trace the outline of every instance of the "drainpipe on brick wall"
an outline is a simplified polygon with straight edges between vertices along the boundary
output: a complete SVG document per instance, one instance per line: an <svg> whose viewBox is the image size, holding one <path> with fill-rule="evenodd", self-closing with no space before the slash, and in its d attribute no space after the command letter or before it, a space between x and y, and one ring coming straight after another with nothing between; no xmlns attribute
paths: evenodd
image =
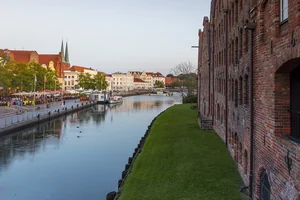
<svg viewBox="0 0 300 200"><path fill-rule="evenodd" d="M254 187L253 189L254 175L254 80L253 53L254 49L253 47L254 31L256 27L256 24L252 22L248 22L247 19L243 29L246 29L246 31L250 30L250 64L250 91L250 163L249 182L249 200L253 199L253 193Z"/></svg>
<svg viewBox="0 0 300 200"><path fill-rule="evenodd" d="M227 149L228 147L228 18L228 10L226 9L224 10L225 16L225 66L225 86L225 114L226 112L225 119L225 141Z"/></svg>
<svg viewBox="0 0 300 200"><path fill-rule="evenodd" d="M211 29L210 29L212 36L212 43L211 58L213 58L211 62L212 72L212 93L213 91L212 100L212 120L214 126L214 115L215 111L214 107L215 103L215 92L214 87L215 83L214 78L214 48L215 44L214 31L214 24L211 24Z"/></svg>

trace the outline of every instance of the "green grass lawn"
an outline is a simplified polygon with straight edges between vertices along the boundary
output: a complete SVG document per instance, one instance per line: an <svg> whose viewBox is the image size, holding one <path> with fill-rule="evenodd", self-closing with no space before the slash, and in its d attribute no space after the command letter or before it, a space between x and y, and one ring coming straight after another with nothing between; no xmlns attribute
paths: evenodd
<svg viewBox="0 0 300 200"><path fill-rule="evenodd" d="M217 134L213 131L204 131L200 130L197 122L197 110L190 110L191 104L184 104L174 106L158 117L153 126L144 146L141 152L135 161L131 172L121 190L121 195L119 200L237 200L241 199L241 195L238 190L242 183L235 164L225 146Z"/></svg>

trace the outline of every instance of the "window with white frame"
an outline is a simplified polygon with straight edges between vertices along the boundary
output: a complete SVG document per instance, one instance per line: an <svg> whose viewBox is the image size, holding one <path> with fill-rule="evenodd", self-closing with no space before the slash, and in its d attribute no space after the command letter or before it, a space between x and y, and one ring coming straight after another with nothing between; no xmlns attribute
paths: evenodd
<svg viewBox="0 0 300 200"><path fill-rule="evenodd" d="M280 0L280 20L283 21L287 20L288 18L288 0Z"/></svg>

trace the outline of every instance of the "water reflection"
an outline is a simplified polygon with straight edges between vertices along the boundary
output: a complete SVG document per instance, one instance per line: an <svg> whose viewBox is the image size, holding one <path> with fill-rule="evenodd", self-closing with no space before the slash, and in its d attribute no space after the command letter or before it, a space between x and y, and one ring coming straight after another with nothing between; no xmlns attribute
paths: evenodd
<svg viewBox="0 0 300 200"><path fill-rule="evenodd" d="M117 186L117 182L126 163L128 158L151 121L158 113L175 103L180 103L179 99L161 96L136 96L124 98L123 104L115 105L96 105L92 107L46 123L41 124L7 136L0 137L0 199L13 200L21 199L25 200L38 199L59 199L57 200L70 199L78 200L85 199L104 199L105 194L109 191L115 190Z"/></svg>

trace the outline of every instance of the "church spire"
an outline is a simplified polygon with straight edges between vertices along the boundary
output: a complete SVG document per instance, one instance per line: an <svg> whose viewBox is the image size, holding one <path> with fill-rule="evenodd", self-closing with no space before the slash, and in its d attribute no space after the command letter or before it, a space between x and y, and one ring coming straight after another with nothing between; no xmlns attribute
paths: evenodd
<svg viewBox="0 0 300 200"><path fill-rule="evenodd" d="M69 63L69 59L68 48L68 43L66 43L65 57L64 61L67 63Z"/></svg>
<svg viewBox="0 0 300 200"><path fill-rule="evenodd" d="M61 52L61 56L63 63L65 61L64 52L64 48L63 41L62 39L61 47L61 51L60 54Z"/></svg>

